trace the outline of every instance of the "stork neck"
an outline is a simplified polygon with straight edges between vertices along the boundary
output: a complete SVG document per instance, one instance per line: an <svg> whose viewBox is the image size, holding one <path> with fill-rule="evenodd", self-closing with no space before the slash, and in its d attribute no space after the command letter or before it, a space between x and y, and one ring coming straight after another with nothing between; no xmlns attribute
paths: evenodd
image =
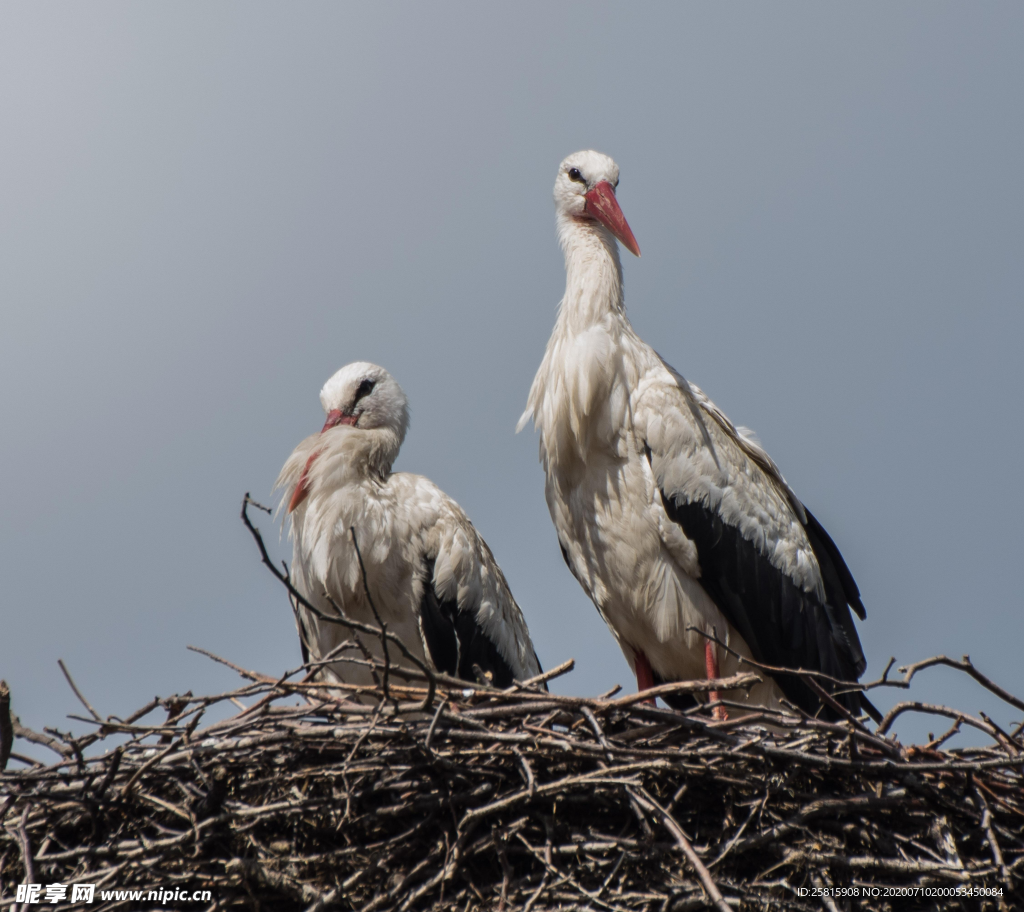
<svg viewBox="0 0 1024 912"><path fill-rule="evenodd" d="M606 228L597 221L560 216L558 221L559 237L565 255L566 273L566 291L562 303L559 318L575 333L605 321L611 315L625 316L622 288L622 271L616 240Z"/></svg>
<svg viewBox="0 0 1024 912"><path fill-rule="evenodd" d="M365 464L368 474L383 478L390 474L392 464L397 457L402 440L400 436L390 428L385 427L362 432L365 439Z"/></svg>
<svg viewBox="0 0 1024 912"><path fill-rule="evenodd" d="M320 471L329 474L337 473L336 483L342 479L349 481L365 478L386 478L390 473L392 464L398 454L402 439L393 429L385 427L372 429L346 428L327 433L311 470Z"/></svg>

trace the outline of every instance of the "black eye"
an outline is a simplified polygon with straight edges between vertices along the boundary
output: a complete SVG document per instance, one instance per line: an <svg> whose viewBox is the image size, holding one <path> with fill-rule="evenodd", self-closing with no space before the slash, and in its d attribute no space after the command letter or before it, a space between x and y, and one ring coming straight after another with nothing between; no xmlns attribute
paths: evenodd
<svg viewBox="0 0 1024 912"><path fill-rule="evenodd" d="M568 177L573 181L585 184L587 180L585 180L578 168L571 168L568 172Z"/></svg>
<svg viewBox="0 0 1024 912"><path fill-rule="evenodd" d="M376 381L369 378L367 378L362 380L357 389L353 403L353 407L364 397L370 394L375 387Z"/></svg>

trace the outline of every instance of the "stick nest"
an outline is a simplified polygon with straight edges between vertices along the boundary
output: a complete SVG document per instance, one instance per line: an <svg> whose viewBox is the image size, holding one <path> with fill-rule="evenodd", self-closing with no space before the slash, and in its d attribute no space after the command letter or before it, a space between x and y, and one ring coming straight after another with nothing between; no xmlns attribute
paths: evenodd
<svg viewBox="0 0 1024 912"><path fill-rule="evenodd" d="M1014 908L1024 870L1024 790L1020 739L978 749L909 748L849 721L834 724L792 715L719 722L626 699L584 699L548 694L538 685L502 690L435 685L430 707L415 688L363 689L359 700L312 682L290 683L245 672L251 683L229 694L154 700L128 720L95 719L99 731L84 737L15 731L60 753L60 761L0 776L2 908L11 908L14 884L90 882L105 887L210 889L214 908L399 910L588 909L592 910ZM864 888L989 888L995 895L980 900L934 895L864 897ZM248 707L230 718L200 729L202 714L231 700ZM830 887L860 888L859 898L813 896ZM91 746L118 737L123 743L102 753L90 753ZM147 726L140 721L162 706L170 717ZM88 909L127 907L125 902L97 903Z"/></svg>

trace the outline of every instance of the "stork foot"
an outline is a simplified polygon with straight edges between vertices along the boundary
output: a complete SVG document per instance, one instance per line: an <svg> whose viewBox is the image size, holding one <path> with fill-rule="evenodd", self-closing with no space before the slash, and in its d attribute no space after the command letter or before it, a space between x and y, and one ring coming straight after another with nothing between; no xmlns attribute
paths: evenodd
<svg viewBox="0 0 1024 912"><path fill-rule="evenodd" d="M648 659L643 651L639 650L634 650L634 666L637 679L638 692L642 692L651 688L654 686L654 677L652 668ZM642 701L651 705L656 705L656 699L652 697Z"/></svg>
<svg viewBox="0 0 1024 912"><path fill-rule="evenodd" d="M718 661L714 643L708 640L705 646L706 668L707 675L709 680L719 679L720 675ZM713 717L719 721L724 721L728 719L728 713L725 706L716 706L713 710ZM709 691L709 700L713 703L718 702L721 698L719 691Z"/></svg>

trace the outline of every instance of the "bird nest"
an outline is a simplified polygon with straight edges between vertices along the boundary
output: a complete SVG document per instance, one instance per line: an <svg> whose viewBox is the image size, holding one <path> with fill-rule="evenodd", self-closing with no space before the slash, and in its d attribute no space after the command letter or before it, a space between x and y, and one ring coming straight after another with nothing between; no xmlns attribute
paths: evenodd
<svg viewBox="0 0 1024 912"><path fill-rule="evenodd" d="M1022 737L997 730L992 747L944 751L940 743L910 748L853 720L829 722L784 713L716 721L699 711L683 713L640 702L638 695L586 699L547 693L539 682L502 691L441 678L423 687L347 688L238 671L249 683L227 694L154 700L125 720L89 713L98 730L86 736L33 732L13 722L14 734L52 749L60 759L49 767L14 754L30 767L0 776L0 908L11 909L18 883L96 884L93 902L67 903L70 909L156 908L160 896L209 894L196 908L415 910L592 909L596 910L1012 908L1020 900L1024 860ZM202 728L202 717L234 703L240 712ZM749 685L756 676L747 673L712 685L721 690ZM151 904L124 898L138 888ZM956 720L990 724L949 710ZM144 721L163 708L166 721ZM661 688L710 687L703 682Z"/></svg>
<svg viewBox="0 0 1024 912"><path fill-rule="evenodd" d="M898 703L874 730L835 704L838 721L733 705L731 719L716 721L706 705L687 712L657 707L639 695L580 698L547 692L547 682L571 670L572 662L505 690L440 676L412 656L386 628L340 620L356 635L380 637L384 661L372 660L375 686L325 684L308 665L275 679L230 664L248 683L225 694L154 699L126 719L99 715L60 665L95 731L78 737L55 729L33 732L11 717L7 687L0 681L0 771L12 757L27 767L0 775L0 910L17 905L19 884L51 888L59 908L112 909L395 910L680 910L1010 909L1024 904L1024 724L1008 733L989 718L912 700ZM903 712L925 712L952 720L950 731L926 745L906 747L888 733ZM904 675L854 687L909 687L915 673L938 664L957 668L1021 711L1024 704L964 660L937 657L900 670ZM749 662L753 670L725 680L664 684L645 694L737 692L771 669ZM950 750L943 746L965 725L987 735L991 746ZM44 746L57 757L50 766L11 750L15 737ZM286 573L274 566L242 508L265 562L299 601ZM75 885L95 887L90 899L81 899Z"/></svg>

